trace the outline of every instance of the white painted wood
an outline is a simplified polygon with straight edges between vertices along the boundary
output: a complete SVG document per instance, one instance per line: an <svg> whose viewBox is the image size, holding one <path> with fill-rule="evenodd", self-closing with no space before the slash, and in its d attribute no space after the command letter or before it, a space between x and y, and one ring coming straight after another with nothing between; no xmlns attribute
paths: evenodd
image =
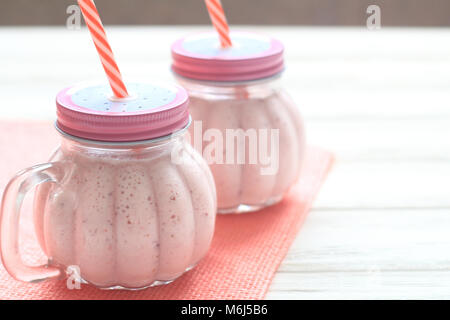
<svg viewBox="0 0 450 320"><path fill-rule="evenodd" d="M271 34L275 34L286 43L287 70L285 74L285 85L302 107L304 114L322 117L386 115L405 115L405 111L420 115L449 114L449 96L450 46L448 42L448 32L444 29L432 29L408 31L401 29L389 29L384 32L370 32L364 29L348 28L337 29L323 28L269 28L260 29ZM14 100L17 95L17 83L34 88L43 95L40 101L44 104L61 86L91 78L103 78L102 70L86 29L71 31L61 28L1 28L0 37L8 46L0 52L1 82L7 99ZM202 27L176 28L121 28L109 27L109 36L125 77L172 79L168 69L170 64L169 47L172 41L183 34L205 29ZM45 115L51 115L49 107ZM140 51L135 50L136 43Z"/></svg>
<svg viewBox="0 0 450 320"><path fill-rule="evenodd" d="M432 271L379 272L375 270L364 272L330 272L308 273L279 273L275 279L266 299L340 299L442 299L448 300L450 298L449 291L450 284L448 280L450 277L450 272Z"/></svg>
<svg viewBox="0 0 450 320"><path fill-rule="evenodd" d="M408 209L332 210L313 210L305 223L304 228L295 241L293 246L280 269L281 272L290 273L353 272L370 272L374 271L387 272L416 271L450 271L450 240L448 228L450 223L450 208L444 209L413 209ZM447 281L450 285L450 276ZM448 293L450 299L450 289Z"/></svg>
<svg viewBox="0 0 450 320"><path fill-rule="evenodd" d="M353 162L360 161L369 162L390 161L397 162L401 161L409 163L420 161L434 161L441 162L450 160L450 116L441 115L429 117L400 117L363 119L358 117L341 119L312 119L306 118L307 133L309 143L322 146L334 151L340 162Z"/></svg>
<svg viewBox="0 0 450 320"><path fill-rule="evenodd" d="M400 210L313 210L302 231L297 238L274 280L267 298L280 299L401 299L450 299L450 238L448 234L450 223L450 209L435 210L427 209L407 209Z"/></svg>
<svg viewBox="0 0 450 320"><path fill-rule="evenodd" d="M407 208L450 208L450 169L449 160L439 162L416 162L412 161L390 162L392 161L336 163L315 202L315 208L326 209L371 209L375 208L380 210L394 208L402 209Z"/></svg>
<svg viewBox="0 0 450 320"><path fill-rule="evenodd" d="M335 166L314 204L314 208L281 266L269 291L268 299L369 299L374 298L413 299L450 298L450 82L450 29L417 29L387 28L374 32L358 28L259 27L259 31L275 35L285 43L287 68L283 83L298 104L305 118L309 142L334 151L337 159ZM0 39L4 45L0 51L0 119L54 119L54 97L61 88L84 79L105 78L86 28L76 32L52 27L48 28L0 28ZM125 78L171 81L169 48L172 41L187 33L202 30L206 27L107 27L108 35Z"/></svg>

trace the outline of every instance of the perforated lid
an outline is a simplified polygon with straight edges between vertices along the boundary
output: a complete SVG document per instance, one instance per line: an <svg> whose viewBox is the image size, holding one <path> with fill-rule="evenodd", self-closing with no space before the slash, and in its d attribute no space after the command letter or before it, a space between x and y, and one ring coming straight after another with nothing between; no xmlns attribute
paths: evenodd
<svg viewBox="0 0 450 320"><path fill-rule="evenodd" d="M277 40L263 35L246 32L231 32L230 36L232 40L233 46L225 49L221 48L217 34L213 32L208 32L187 36L176 41L172 46L172 55L173 61L172 68L175 73L188 78L200 80L219 81L241 81L254 80L272 76L281 72L284 68L284 61L283 54L284 48L281 42Z"/></svg>
<svg viewBox="0 0 450 320"><path fill-rule="evenodd" d="M112 97L112 92L108 84L92 84L72 86L61 91L56 97L57 113L57 127L67 133L74 136L87 139L113 142L136 141L156 138L171 134L185 127L189 123L188 96L185 90L181 86L147 83L128 83L127 88L130 93L129 98L119 100Z"/></svg>

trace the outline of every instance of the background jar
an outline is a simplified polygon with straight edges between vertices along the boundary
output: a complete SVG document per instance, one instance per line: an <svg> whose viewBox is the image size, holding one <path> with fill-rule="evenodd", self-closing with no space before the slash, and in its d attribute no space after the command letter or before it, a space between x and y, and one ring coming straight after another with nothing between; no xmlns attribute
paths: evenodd
<svg viewBox="0 0 450 320"><path fill-rule="evenodd" d="M233 44L232 48L220 49L217 37L214 33L205 33L189 36L178 40L172 45L173 69L177 81L187 89L191 101L190 109L193 119L193 125L190 130L192 143L195 149L201 152L211 168L216 184L219 213L236 213L257 210L280 201L289 189L298 179L305 151L305 133L302 119L298 108L281 86L280 79L284 70L283 45L275 39L246 32L231 33ZM222 139L220 143L214 144L218 139Z"/></svg>

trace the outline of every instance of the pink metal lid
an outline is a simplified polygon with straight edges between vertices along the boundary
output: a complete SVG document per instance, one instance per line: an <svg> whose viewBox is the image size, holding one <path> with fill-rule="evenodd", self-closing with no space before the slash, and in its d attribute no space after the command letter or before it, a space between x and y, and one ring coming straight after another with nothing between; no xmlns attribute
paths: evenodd
<svg viewBox="0 0 450 320"><path fill-rule="evenodd" d="M284 70L284 60L283 55L284 47L280 41L263 35L247 32L231 32L231 37L233 44L231 48L222 49L217 34L213 32L208 32L187 36L176 41L172 46L172 56L173 60L172 69L176 74L192 79L212 81L246 81L260 79L272 76Z"/></svg>
<svg viewBox="0 0 450 320"><path fill-rule="evenodd" d="M131 97L119 100L114 98L110 87L106 84L89 84L73 86L65 89L58 93L56 100L57 110L57 127L64 132L77 137L93 140L113 142L126 142L152 139L168 135L186 127L189 123L188 96L185 90L181 86L146 83L130 83L126 85Z"/></svg>

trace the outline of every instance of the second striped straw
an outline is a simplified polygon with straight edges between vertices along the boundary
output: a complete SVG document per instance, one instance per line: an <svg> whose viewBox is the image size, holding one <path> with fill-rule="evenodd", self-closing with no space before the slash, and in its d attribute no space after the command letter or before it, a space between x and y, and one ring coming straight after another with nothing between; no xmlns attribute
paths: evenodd
<svg viewBox="0 0 450 320"><path fill-rule="evenodd" d="M108 42L106 34L98 12L94 3L93 0L77 0L83 14L86 24L89 30L98 53L102 64L108 78L112 90L116 98L124 98L128 97L128 92L123 81L119 68L114 58L112 50Z"/></svg>
<svg viewBox="0 0 450 320"><path fill-rule="evenodd" d="M230 32L229 28L223 8L220 0L205 0L206 6L208 10L212 24L218 33L220 39L221 47L223 48L227 48L232 46L232 42L230 36Z"/></svg>

